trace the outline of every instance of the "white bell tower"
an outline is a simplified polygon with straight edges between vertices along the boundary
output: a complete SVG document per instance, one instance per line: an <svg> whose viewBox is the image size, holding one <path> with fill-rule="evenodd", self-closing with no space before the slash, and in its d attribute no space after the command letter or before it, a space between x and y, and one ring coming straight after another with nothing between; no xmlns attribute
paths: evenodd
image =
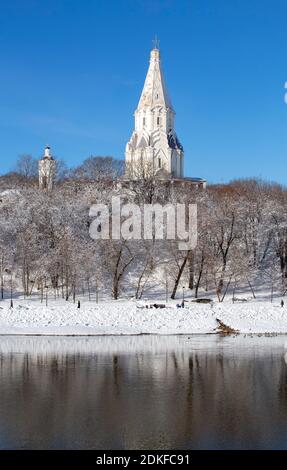
<svg viewBox="0 0 287 470"><path fill-rule="evenodd" d="M39 188L44 190L51 191L53 188L56 172L56 162L55 160L52 156L50 151L51 151L50 147L46 145L44 155L39 161Z"/></svg>
<svg viewBox="0 0 287 470"><path fill-rule="evenodd" d="M132 136L126 146L125 158L126 164L126 176L132 179L139 179L144 167L148 168L155 175L173 178L182 178L184 171L184 155L183 148L176 135L174 128L174 123L175 113L167 92L161 67L160 53L156 39L150 55L150 62L148 71L140 99L135 114L135 127Z"/></svg>

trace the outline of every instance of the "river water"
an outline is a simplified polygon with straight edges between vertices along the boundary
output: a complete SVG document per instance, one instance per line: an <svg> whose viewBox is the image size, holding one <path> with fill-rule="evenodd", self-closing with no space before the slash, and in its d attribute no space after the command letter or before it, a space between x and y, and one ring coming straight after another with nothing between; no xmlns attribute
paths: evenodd
<svg viewBox="0 0 287 470"><path fill-rule="evenodd" d="M194 336L66 337L0 337L0 449L282 449L287 448L287 366L285 360L287 338L283 336L269 337L221 337L216 335Z"/></svg>

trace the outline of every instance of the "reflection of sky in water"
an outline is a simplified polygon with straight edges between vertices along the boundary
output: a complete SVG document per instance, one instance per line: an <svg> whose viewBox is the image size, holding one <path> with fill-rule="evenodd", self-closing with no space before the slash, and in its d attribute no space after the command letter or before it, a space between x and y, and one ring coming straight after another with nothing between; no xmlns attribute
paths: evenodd
<svg viewBox="0 0 287 470"><path fill-rule="evenodd" d="M39 337L2 337L0 343L0 448L94 448L103 449L118 448L287 448L287 373L285 349L286 337L224 337L208 335L204 336L152 336L75 338Z"/></svg>

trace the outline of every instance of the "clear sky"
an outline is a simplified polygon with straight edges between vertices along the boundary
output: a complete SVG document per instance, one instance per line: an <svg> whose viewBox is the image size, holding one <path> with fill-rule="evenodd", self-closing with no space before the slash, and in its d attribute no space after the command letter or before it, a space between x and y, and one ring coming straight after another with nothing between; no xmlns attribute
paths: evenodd
<svg viewBox="0 0 287 470"><path fill-rule="evenodd" d="M125 146L133 127L133 113L137 104L148 66L149 54L155 33L159 38L164 72L170 96L176 111L176 130L185 150L185 176L202 176L213 182L223 182L238 177L260 177L285 183L287 178L287 105L284 101L284 84L287 80L287 0L4 0L0 1L0 174L13 168L17 157L25 152L39 158L45 145L49 143L54 154L64 159L69 166L74 166L90 155L111 155L123 159Z"/></svg>

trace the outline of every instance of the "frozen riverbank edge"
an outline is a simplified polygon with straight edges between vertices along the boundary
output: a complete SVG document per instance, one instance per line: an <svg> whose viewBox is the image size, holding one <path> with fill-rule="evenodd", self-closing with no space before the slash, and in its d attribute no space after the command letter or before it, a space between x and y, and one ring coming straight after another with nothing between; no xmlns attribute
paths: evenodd
<svg viewBox="0 0 287 470"><path fill-rule="evenodd" d="M148 335L213 334L219 333L217 319L240 334L287 334L287 308L264 301L254 301L238 303L227 302L207 304L187 303L185 308L176 308L176 304L171 304L169 308L152 309L144 308L142 304L131 301L114 301L97 304L93 302L82 302L80 310L75 304L62 301L52 301L48 307L37 301L14 301L14 306L11 310L8 300L0 303L0 335L92 336L97 335Z"/></svg>

